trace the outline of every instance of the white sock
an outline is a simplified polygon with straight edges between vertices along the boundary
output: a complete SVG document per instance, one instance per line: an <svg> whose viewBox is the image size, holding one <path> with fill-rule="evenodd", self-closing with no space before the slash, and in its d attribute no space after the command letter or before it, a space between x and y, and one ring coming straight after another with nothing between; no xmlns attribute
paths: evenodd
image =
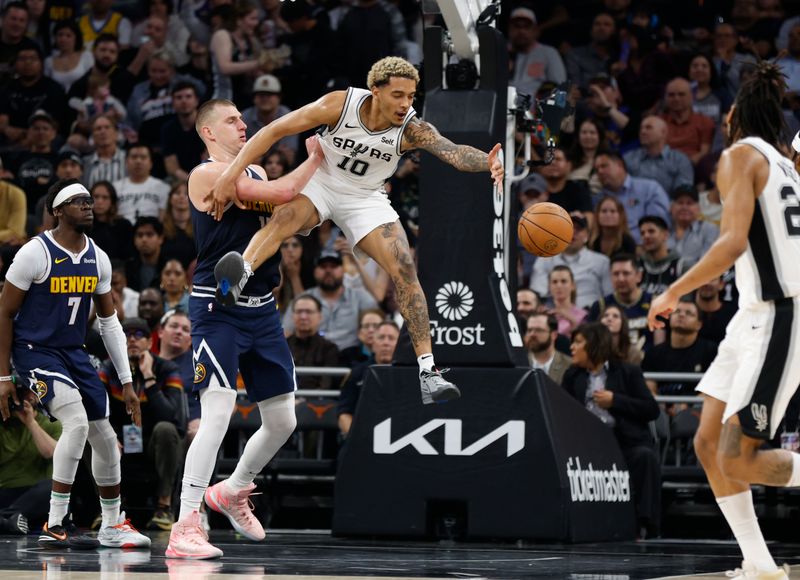
<svg viewBox="0 0 800 580"><path fill-rule="evenodd" d="M284 444L296 428L295 405L294 393L289 394L277 396L258 403L262 425L249 439L234 471L225 483L228 489L234 492L243 489L252 483L255 478Z"/></svg>
<svg viewBox="0 0 800 580"><path fill-rule="evenodd" d="M245 272L248 278L253 275L252 264L243 258L243 261Z"/></svg>
<svg viewBox="0 0 800 580"><path fill-rule="evenodd" d="M434 365L434 359L432 353L427 353L418 357L418 362L420 369L420 373L423 371L427 371L432 372Z"/></svg>
<svg viewBox="0 0 800 580"><path fill-rule="evenodd" d="M795 452L791 453L792 462L793 462L790 478L785 487L800 487L800 453L794 453Z"/></svg>
<svg viewBox="0 0 800 580"><path fill-rule="evenodd" d="M753 564L760 571L768 572L777 570L777 566L769 552L759 526L755 512L751 490L716 499L718 504L737 541L745 560Z"/></svg>
<svg viewBox="0 0 800 580"><path fill-rule="evenodd" d="M108 499L100 498L102 517L101 529L119 524L121 500L119 495L115 498Z"/></svg>
<svg viewBox="0 0 800 580"><path fill-rule="evenodd" d="M190 515L192 511L198 511L213 471L219 448L227 431L232 411L235 405L236 391L206 388L201 393L201 419L198 431L189 448L185 461L181 495L181 504L179 520L183 520ZM217 381L215 376L211 381Z"/></svg>
<svg viewBox="0 0 800 580"><path fill-rule="evenodd" d="M51 491L50 506L48 521L48 529L57 526L61 526L63 521L67 514L70 498L70 492L62 493Z"/></svg>

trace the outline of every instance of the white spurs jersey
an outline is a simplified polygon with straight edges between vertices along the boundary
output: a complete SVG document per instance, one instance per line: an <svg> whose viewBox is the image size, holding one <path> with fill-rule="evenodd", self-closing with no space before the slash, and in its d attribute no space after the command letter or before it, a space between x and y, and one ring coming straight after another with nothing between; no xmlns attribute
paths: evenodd
<svg viewBox="0 0 800 580"><path fill-rule="evenodd" d="M359 110L371 92L365 89L348 88L343 111L335 127L326 126L321 136L321 144L323 148L325 159L313 177L335 190L354 191L373 192L381 189L385 181L393 175L401 156L400 148L403 133L408 123L416 115L413 107L409 109L401 126L392 126L382 131L372 132L367 129L360 118Z"/></svg>
<svg viewBox="0 0 800 580"><path fill-rule="evenodd" d="M735 262L736 285L740 294L739 307L745 307L760 302L776 300L800 295L800 179L792 162L761 138L749 137L736 142L751 146L761 153L769 162L769 177L761 194L756 201L748 238L747 250Z"/></svg>

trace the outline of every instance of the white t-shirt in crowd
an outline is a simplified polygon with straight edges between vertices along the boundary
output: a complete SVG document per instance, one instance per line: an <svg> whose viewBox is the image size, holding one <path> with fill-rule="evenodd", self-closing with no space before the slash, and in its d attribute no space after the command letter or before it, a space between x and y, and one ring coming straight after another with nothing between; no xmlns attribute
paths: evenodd
<svg viewBox="0 0 800 580"><path fill-rule="evenodd" d="M116 181L113 184L118 196L118 214L134 224L138 217L160 217L160 212L166 209L170 188L166 182L150 176L144 182L134 183L128 178Z"/></svg>

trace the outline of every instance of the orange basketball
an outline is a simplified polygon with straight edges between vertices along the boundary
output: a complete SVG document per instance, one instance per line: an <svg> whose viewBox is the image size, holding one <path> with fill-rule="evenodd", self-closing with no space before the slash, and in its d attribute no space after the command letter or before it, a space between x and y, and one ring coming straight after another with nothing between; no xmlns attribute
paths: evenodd
<svg viewBox="0 0 800 580"><path fill-rule="evenodd" d="M518 235L522 244L528 252L540 257L552 257L562 252L572 240L573 234L573 225L571 217L565 209L556 204L548 202L541 202L531 206L523 213L518 223Z"/></svg>

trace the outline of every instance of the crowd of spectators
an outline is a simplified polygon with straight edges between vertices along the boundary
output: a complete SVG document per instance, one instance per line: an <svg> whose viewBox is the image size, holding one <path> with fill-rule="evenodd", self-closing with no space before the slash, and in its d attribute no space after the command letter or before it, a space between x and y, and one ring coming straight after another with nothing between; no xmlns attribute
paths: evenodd
<svg viewBox="0 0 800 580"><path fill-rule="evenodd" d="M180 441L196 432L200 408L179 389L190 390L193 378L187 309L195 257L186 182L191 169L208 156L194 129L198 106L209 97L232 99L242 112L249 136L272 121L334 89L363 85L372 62L393 54L420 65L423 25L437 22L437 15L423 14L418 0L179 1L52 3L2 1L0 37L0 252L4 272L19 246L53 224L42 205L45 191L56 179L79 178L94 197L94 239L113 258L113 298L128 337L129 354L138 361L135 376L148 391L141 456L154 474L154 526L168 527ZM800 17L788 18L796 0L691 1L571 0L533 3L509 0L498 23L508 39L510 82L521 92L542 95L565 83L576 114L564 124L553 162L531 173L514 190L520 211L542 200L560 204L573 215L574 237L566 251L553 258L520 257L518 307L531 367L544 369L556 382L571 376L573 393L583 403L586 373L596 394L598 360L585 356L569 370L575 337L602 337L611 375L622 371L627 385L639 369L704 371L736 307L735 272L711 281L674 311L666 332L650 333L645 323L650 300L702 256L717 236L722 203L714 182L717 161L725 144L725 118L738 88L759 59L776 59L788 76L785 104L788 139L800 126ZM397 309L389 277L372 261L356 254L330 221L306 236L291 237L281 245L283 284L274 290L297 366L347 366L354 370L345 385L340 424L346 435L366 365L389 362L397 337ZM406 154L385 189L414 248L418 236L419 157ZM280 140L261 160L270 180L285 174L304 159L299 135ZM86 339L115 408L121 401L118 382L95 332ZM26 407L16 418L33 437L23 448L47 458L47 436L37 426L46 424ZM9 481L0 460L0 488L34 488L48 473L31 463L30 478ZM689 392L687 385L638 383L635 397ZM0 528L14 529L23 510L8 511L15 498L0 493ZM302 377L302 388L338 388L343 381L329 377ZM630 412L604 403L599 407L623 424ZM588 325L597 322L609 330L607 335ZM123 443L123 424L113 422Z"/></svg>

